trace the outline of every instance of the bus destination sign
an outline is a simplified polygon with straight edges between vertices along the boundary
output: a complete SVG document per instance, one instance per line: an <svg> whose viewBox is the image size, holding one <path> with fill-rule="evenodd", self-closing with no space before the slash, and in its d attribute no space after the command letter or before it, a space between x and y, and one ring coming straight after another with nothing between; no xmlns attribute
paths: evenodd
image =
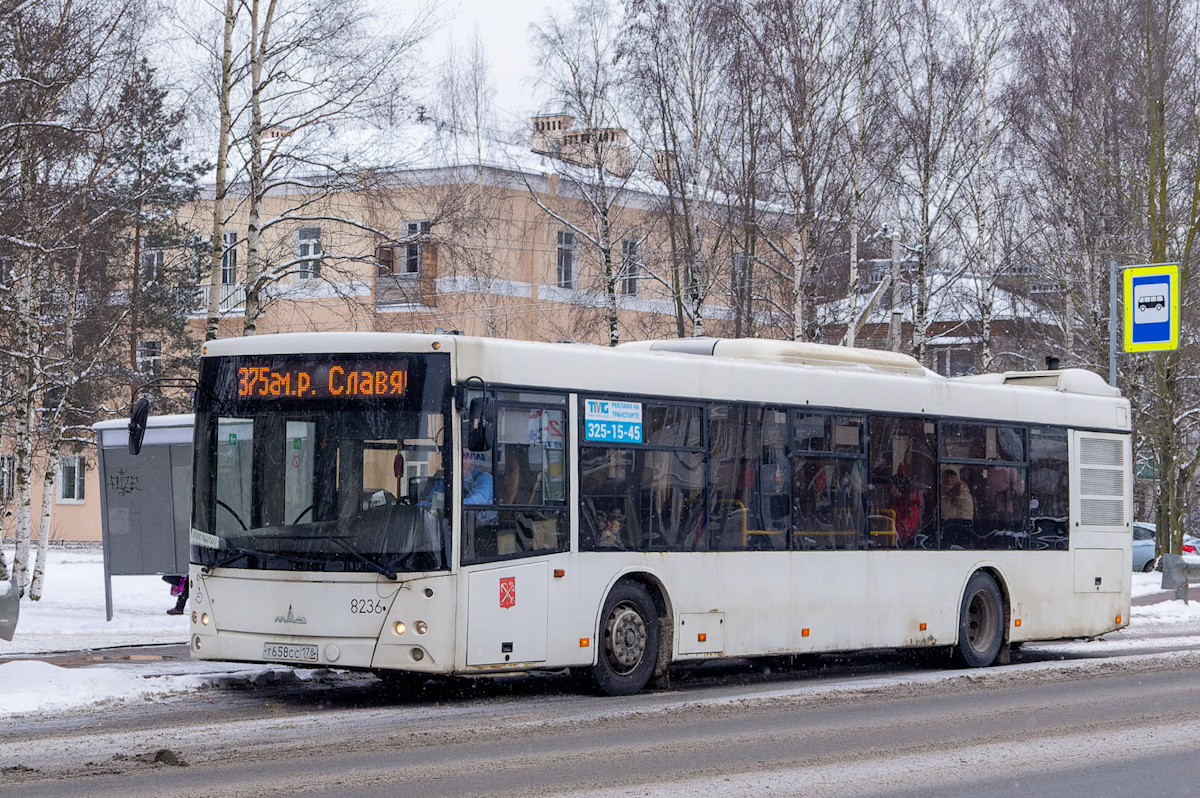
<svg viewBox="0 0 1200 798"><path fill-rule="evenodd" d="M300 398L325 399L334 398L401 397L405 395L408 385L408 364L404 361L364 361L340 362L336 361L325 363L307 363L292 365L240 365L237 370L237 397L242 398L269 399L278 398Z"/></svg>

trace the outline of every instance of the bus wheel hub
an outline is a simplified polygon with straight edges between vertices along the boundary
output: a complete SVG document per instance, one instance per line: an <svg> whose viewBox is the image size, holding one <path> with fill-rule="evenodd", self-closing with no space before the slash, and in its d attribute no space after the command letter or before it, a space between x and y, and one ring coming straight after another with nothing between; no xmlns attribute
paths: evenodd
<svg viewBox="0 0 1200 798"><path fill-rule="evenodd" d="M631 669L639 663L644 653L647 639L644 619L634 608L622 604L613 611L608 626L608 648L614 663L627 670Z"/></svg>

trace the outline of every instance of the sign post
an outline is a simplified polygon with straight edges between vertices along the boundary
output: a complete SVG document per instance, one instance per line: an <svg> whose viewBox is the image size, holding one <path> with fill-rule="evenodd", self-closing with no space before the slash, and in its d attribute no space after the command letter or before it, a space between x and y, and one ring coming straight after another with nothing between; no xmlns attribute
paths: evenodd
<svg viewBox="0 0 1200 798"><path fill-rule="evenodd" d="M1177 349L1179 344L1180 316L1179 264L1144 264L1119 267L1114 260L1110 265L1110 385L1116 386L1116 311L1117 271L1123 271L1124 325L1124 351L1134 353Z"/></svg>

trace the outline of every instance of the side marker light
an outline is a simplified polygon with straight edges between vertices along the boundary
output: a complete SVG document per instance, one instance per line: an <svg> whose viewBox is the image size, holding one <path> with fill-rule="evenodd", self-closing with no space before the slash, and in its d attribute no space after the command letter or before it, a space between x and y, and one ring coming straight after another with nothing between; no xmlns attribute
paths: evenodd
<svg viewBox="0 0 1200 798"><path fill-rule="evenodd" d="M1022 621L1019 617L1014 620L1014 625L1015 627L1019 627L1022 625Z"/></svg>
<svg viewBox="0 0 1200 798"><path fill-rule="evenodd" d="M707 638L707 634L705 633L699 633L697 637L699 643L700 642L706 642Z"/></svg>
<svg viewBox="0 0 1200 798"><path fill-rule="evenodd" d="M808 637L810 634L810 629L808 628L803 628L801 633L803 638L804 637Z"/></svg>
<svg viewBox="0 0 1200 798"><path fill-rule="evenodd" d="M580 648L588 648L590 645L590 638L585 637L580 639L579 644Z"/></svg>

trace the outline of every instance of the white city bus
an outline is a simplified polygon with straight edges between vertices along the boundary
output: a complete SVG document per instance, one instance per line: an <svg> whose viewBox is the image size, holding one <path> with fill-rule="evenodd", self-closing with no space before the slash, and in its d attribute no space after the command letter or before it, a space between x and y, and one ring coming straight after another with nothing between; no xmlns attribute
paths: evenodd
<svg viewBox="0 0 1200 798"><path fill-rule="evenodd" d="M881 648L943 648L969 667L1004 662L1012 644L1101 634L1127 625L1130 602L1131 488L1130 405L1096 375L1078 370L1010 373L946 379L896 354L779 341L694 339L602 347L418 334L320 333L219 340L205 344L196 397L194 504L191 541L191 653L194 658L373 670L382 675L475 674L571 668L589 672L602 692L628 695L679 661Z"/></svg>

